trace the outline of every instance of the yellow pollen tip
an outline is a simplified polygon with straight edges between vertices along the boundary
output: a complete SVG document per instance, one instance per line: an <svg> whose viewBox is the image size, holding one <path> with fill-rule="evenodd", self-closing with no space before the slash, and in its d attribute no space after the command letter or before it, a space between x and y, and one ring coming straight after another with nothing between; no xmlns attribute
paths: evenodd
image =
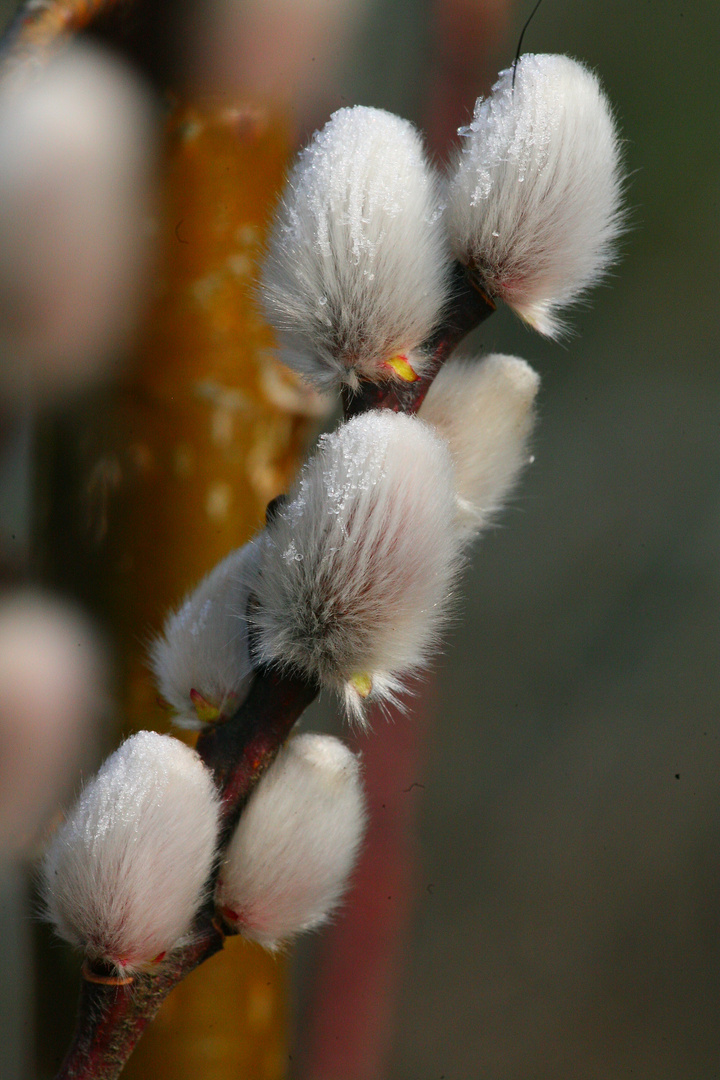
<svg viewBox="0 0 720 1080"><path fill-rule="evenodd" d="M413 382L418 380L419 376L412 367L405 355L398 354L385 361L385 366L392 368L397 375L403 380L409 382Z"/></svg>
<svg viewBox="0 0 720 1080"><path fill-rule="evenodd" d="M220 715L220 709L216 706L209 702L195 689L190 689L190 698L199 720L204 723L211 723L217 720Z"/></svg>
<svg viewBox="0 0 720 1080"><path fill-rule="evenodd" d="M367 698L372 690L372 680L369 674L365 673L360 673L352 676L348 681L362 698Z"/></svg>

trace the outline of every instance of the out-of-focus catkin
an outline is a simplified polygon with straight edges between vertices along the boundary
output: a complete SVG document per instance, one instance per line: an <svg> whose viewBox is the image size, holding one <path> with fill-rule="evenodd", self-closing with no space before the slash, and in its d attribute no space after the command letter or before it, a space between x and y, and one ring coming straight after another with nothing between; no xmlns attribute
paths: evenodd
<svg viewBox="0 0 720 1080"><path fill-rule="evenodd" d="M218 883L217 898L222 916L230 927L272 949L303 931L313 929L325 922L339 904L351 873L364 832L366 816L358 759L336 737L307 734L290 739L253 793L229 846Z"/></svg>

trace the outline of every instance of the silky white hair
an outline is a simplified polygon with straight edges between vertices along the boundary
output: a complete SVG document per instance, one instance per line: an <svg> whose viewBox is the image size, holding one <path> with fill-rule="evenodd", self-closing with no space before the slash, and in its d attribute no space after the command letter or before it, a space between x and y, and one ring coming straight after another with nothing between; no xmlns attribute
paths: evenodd
<svg viewBox="0 0 720 1080"><path fill-rule="evenodd" d="M620 144L610 107L595 75L578 62L564 56L526 54L518 60L513 87L513 68L503 71L489 98L478 100L470 127L461 130L463 145L456 157L448 188L447 223L453 250L460 261L472 265L490 294L505 301L528 323L548 337L557 337L563 328L556 312L598 281L614 258L613 244L623 228Z"/></svg>
<svg viewBox="0 0 720 1080"><path fill-rule="evenodd" d="M482 360L453 358L441 368L431 387L419 412L420 418L433 426L448 443L454 461L458 509L457 522L462 535L470 540L497 517L529 459L528 444L535 422L534 402L540 383L539 377L524 360L494 353Z"/></svg>
<svg viewBox="0 0 720 1080"><path fill-rule="evenodd" d="M288 501L267 528L263 564L256 590L257 606L251 613L254 629L254 648L261 663L293 667L344 693L348 713L362 720L364 701L391 700L399 687L398 679L425 664L442 628L460 561L460 546L455 525L454 471L448 447L422 420L388 411L373 411L357 417L321 439L316 453L306 465Z"/></svg>
<svg viewBox="0 0 720 1080"><path fill-rule="evenodd" d="M143 730L130 738L106 760L52 840L42 867L42 890L49 919L60 937L83 950L90 959L105 961L123 973L143 968L184 942L201 902L213 863L218 827L219 801L211 774L195 751L171 737Z"/></svg>
<svg viewBox="0 0 720 1080"><path fill-rule="evenodd" d="M252 678L252 667L249 650L246 611L249 596L257 576L262 548L262 536L233 552L220 562L186 598L179 609L167 617L162 635L151 645L150 660L161 694L176 712L174 719L179 726L190 728L203 727L202 718L198 712L196 695L218 711L218 719L225 719L243 703Z"/></svg>
<svg viewBox="0 0 720 1080"><path fill-rule="evenodd" d="M281 358L324 391L345 382L356 388L359 377L373 380L397 377L384 363L398 353L405 356L418 376L427 368L427 357L418 349L437 324L446 302L449 253L438 196L438 183L426 160L418 131L407 121L380 109L357 106L336 111L300 156L292 172L270 236L262 289L265 313L278 332L282 349Z"/></svg>
<svg viewBox="0 0 720 1080"><path fill-rule="evenodd" d="M256 787L229 845L218 882L217 902L226 921L238 928L243 935L273 949L303 931L313 929L325 922L339 903L355 861L365 829L366 815L358 760L342 742L332 736L307 734L289 739Z"/></svg>

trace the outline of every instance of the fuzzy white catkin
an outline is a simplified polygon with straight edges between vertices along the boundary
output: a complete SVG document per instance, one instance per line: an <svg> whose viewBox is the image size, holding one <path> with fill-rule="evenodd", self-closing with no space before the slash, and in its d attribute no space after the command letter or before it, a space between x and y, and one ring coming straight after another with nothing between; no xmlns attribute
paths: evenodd
<svg viewBox="0 0 720 1080"><path fill-rule="evenodd" d="M432 425L448 443L455 466L458 524L463 536L470 540L498 515L529 459L528 444L535 422L534 402L540 383L539 377L524 360L495 353L481 360L453 358L441 368L419 412L421 419Z"/></svg>
<svg viewBox="0 0 720 1080"><path fill-rule="evenodd" d="M242 704L251 683L252 667L248 646L247 601L257 576L262 547L262 536L233 552L214 568L185 600L179 609L167 617L162 635L151 646L150 660L161 694L176 712L174 719L178 725L189 728L198 727L210 717L203 703L217 713L216 720L225 719Z"/></svg>
<svg viewBox="0 0 720 1080"><path fill-rule="evenodd" d="M356 387L359 377L374 380L396 376L384 363L396 355L404 355L419 376L428 360L418 349L436 325L446 302L449 255L439 201L437 180L426 161L419 134L409 122L382 110L357 106L337 111L297 159L272 230L264 271L262 294L266 315L279 333L283 360L325 391L345 382Z"/></svg>
<svg viewBox="0 0 720 1080"><path fill-rule="evenodd" d="M53 838L42 868L43 893L49 919L60 937L83 950L90 959L108 962L121 972L141 969L182 942L202 901L213 861L218 827L219 801L211 774L194 751L172 737L144 731L129 738L104 764Z"/></svg>
<svg viewBox="0 0 720 1080"><path fill-rule="evenodd" d="M341 900L365 830L366 815L358 759L337 738L307 733L289 740L256 788L232 838L219 879L217 896L224 918L246 936L272 949L303 931L312 929L325 922Z"/></svg>
<svg viewBox="0 0 720 1080"><path fill-rule="evenodd" d="M563 326L556 313L598 281L613 260L613 245L623 226L619 139L610 107L595 75L578 62L564 56L526 54L518 60L514 88L512 68L502 72L489 98L478 100L470 127L462 130L463 144L456 158L448 190L447 223L454 252L461 262L472 264L490 294L508 303L524 320L546 336L557 337Z"/></svg>
<svg viewBox="0 0 720 1080"><path fill-rule="evenodd" d="M255 628L254 649L263 664L291 666L344 693L349 714L362 720L364 703L392 699L402 677L425 664L443 625L460 559L455 517L454 472L448 447L423 421L383 410L362 414L321 439L317 452L306 465L288 502L267 528L264 560L256 591L258 603L251 616ZM360 675L361 692L351 680Z"/></svg>

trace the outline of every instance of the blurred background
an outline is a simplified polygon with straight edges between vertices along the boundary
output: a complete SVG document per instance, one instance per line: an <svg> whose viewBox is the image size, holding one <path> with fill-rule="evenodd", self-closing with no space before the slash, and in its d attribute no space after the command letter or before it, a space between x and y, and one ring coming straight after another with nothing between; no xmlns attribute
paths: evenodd
<svg viewBox="0 0 720 1080"><path fill-rule="evenodd" d="M351 738L364 749L373 781L373 860L357 877L361 899L320 939L301 943L293 959L291 1024L295 1033L274 1073L304 1080L625 1080L716 1080L720 1069L720 368L716 293L720 279L719 7L714 3L545 0L525 34L524 51L568 53L599 72L625 138L631 224L615 274L573 318L574 335L561 345L545 343L501 309L464 349L513 353L527 359L542 375L535 459L501 524L477 544L459 615L430 689L421 689L419 719ZM317 39L302 40L262 23L277 64L233 63L232 40L245 41L261 6L208 7L189 16L198 41L204 20L241 18L240 38L225 33L182 55L191 84L239 79L242 92L291 100L284 146L297 145L340 104L363 103L395 110L424 127L439 161L500 68L510 65L530 5L511 0L358 0L337 23L316 3ZM30 891L23 863L8 855L2 875L3 947L0 962L0 1075L19 1080L43 1075L43 1028L34 1020ZM30 563L36 463L31 435L63 407L29 405L8 393L3 410L1 543L8 581L22 579ZM317 429L321 406L292 399L299 443ZM303 721L305 729L338 729L331 703L321 701ZM147 636L149 615L131 630L137 640ZM288 81L265 86L268 68ZM373 764L372 738L388 755ZM259 508L266 490L258 480L254 490ZM106 724L100 746L114 738Z"/></svg>

